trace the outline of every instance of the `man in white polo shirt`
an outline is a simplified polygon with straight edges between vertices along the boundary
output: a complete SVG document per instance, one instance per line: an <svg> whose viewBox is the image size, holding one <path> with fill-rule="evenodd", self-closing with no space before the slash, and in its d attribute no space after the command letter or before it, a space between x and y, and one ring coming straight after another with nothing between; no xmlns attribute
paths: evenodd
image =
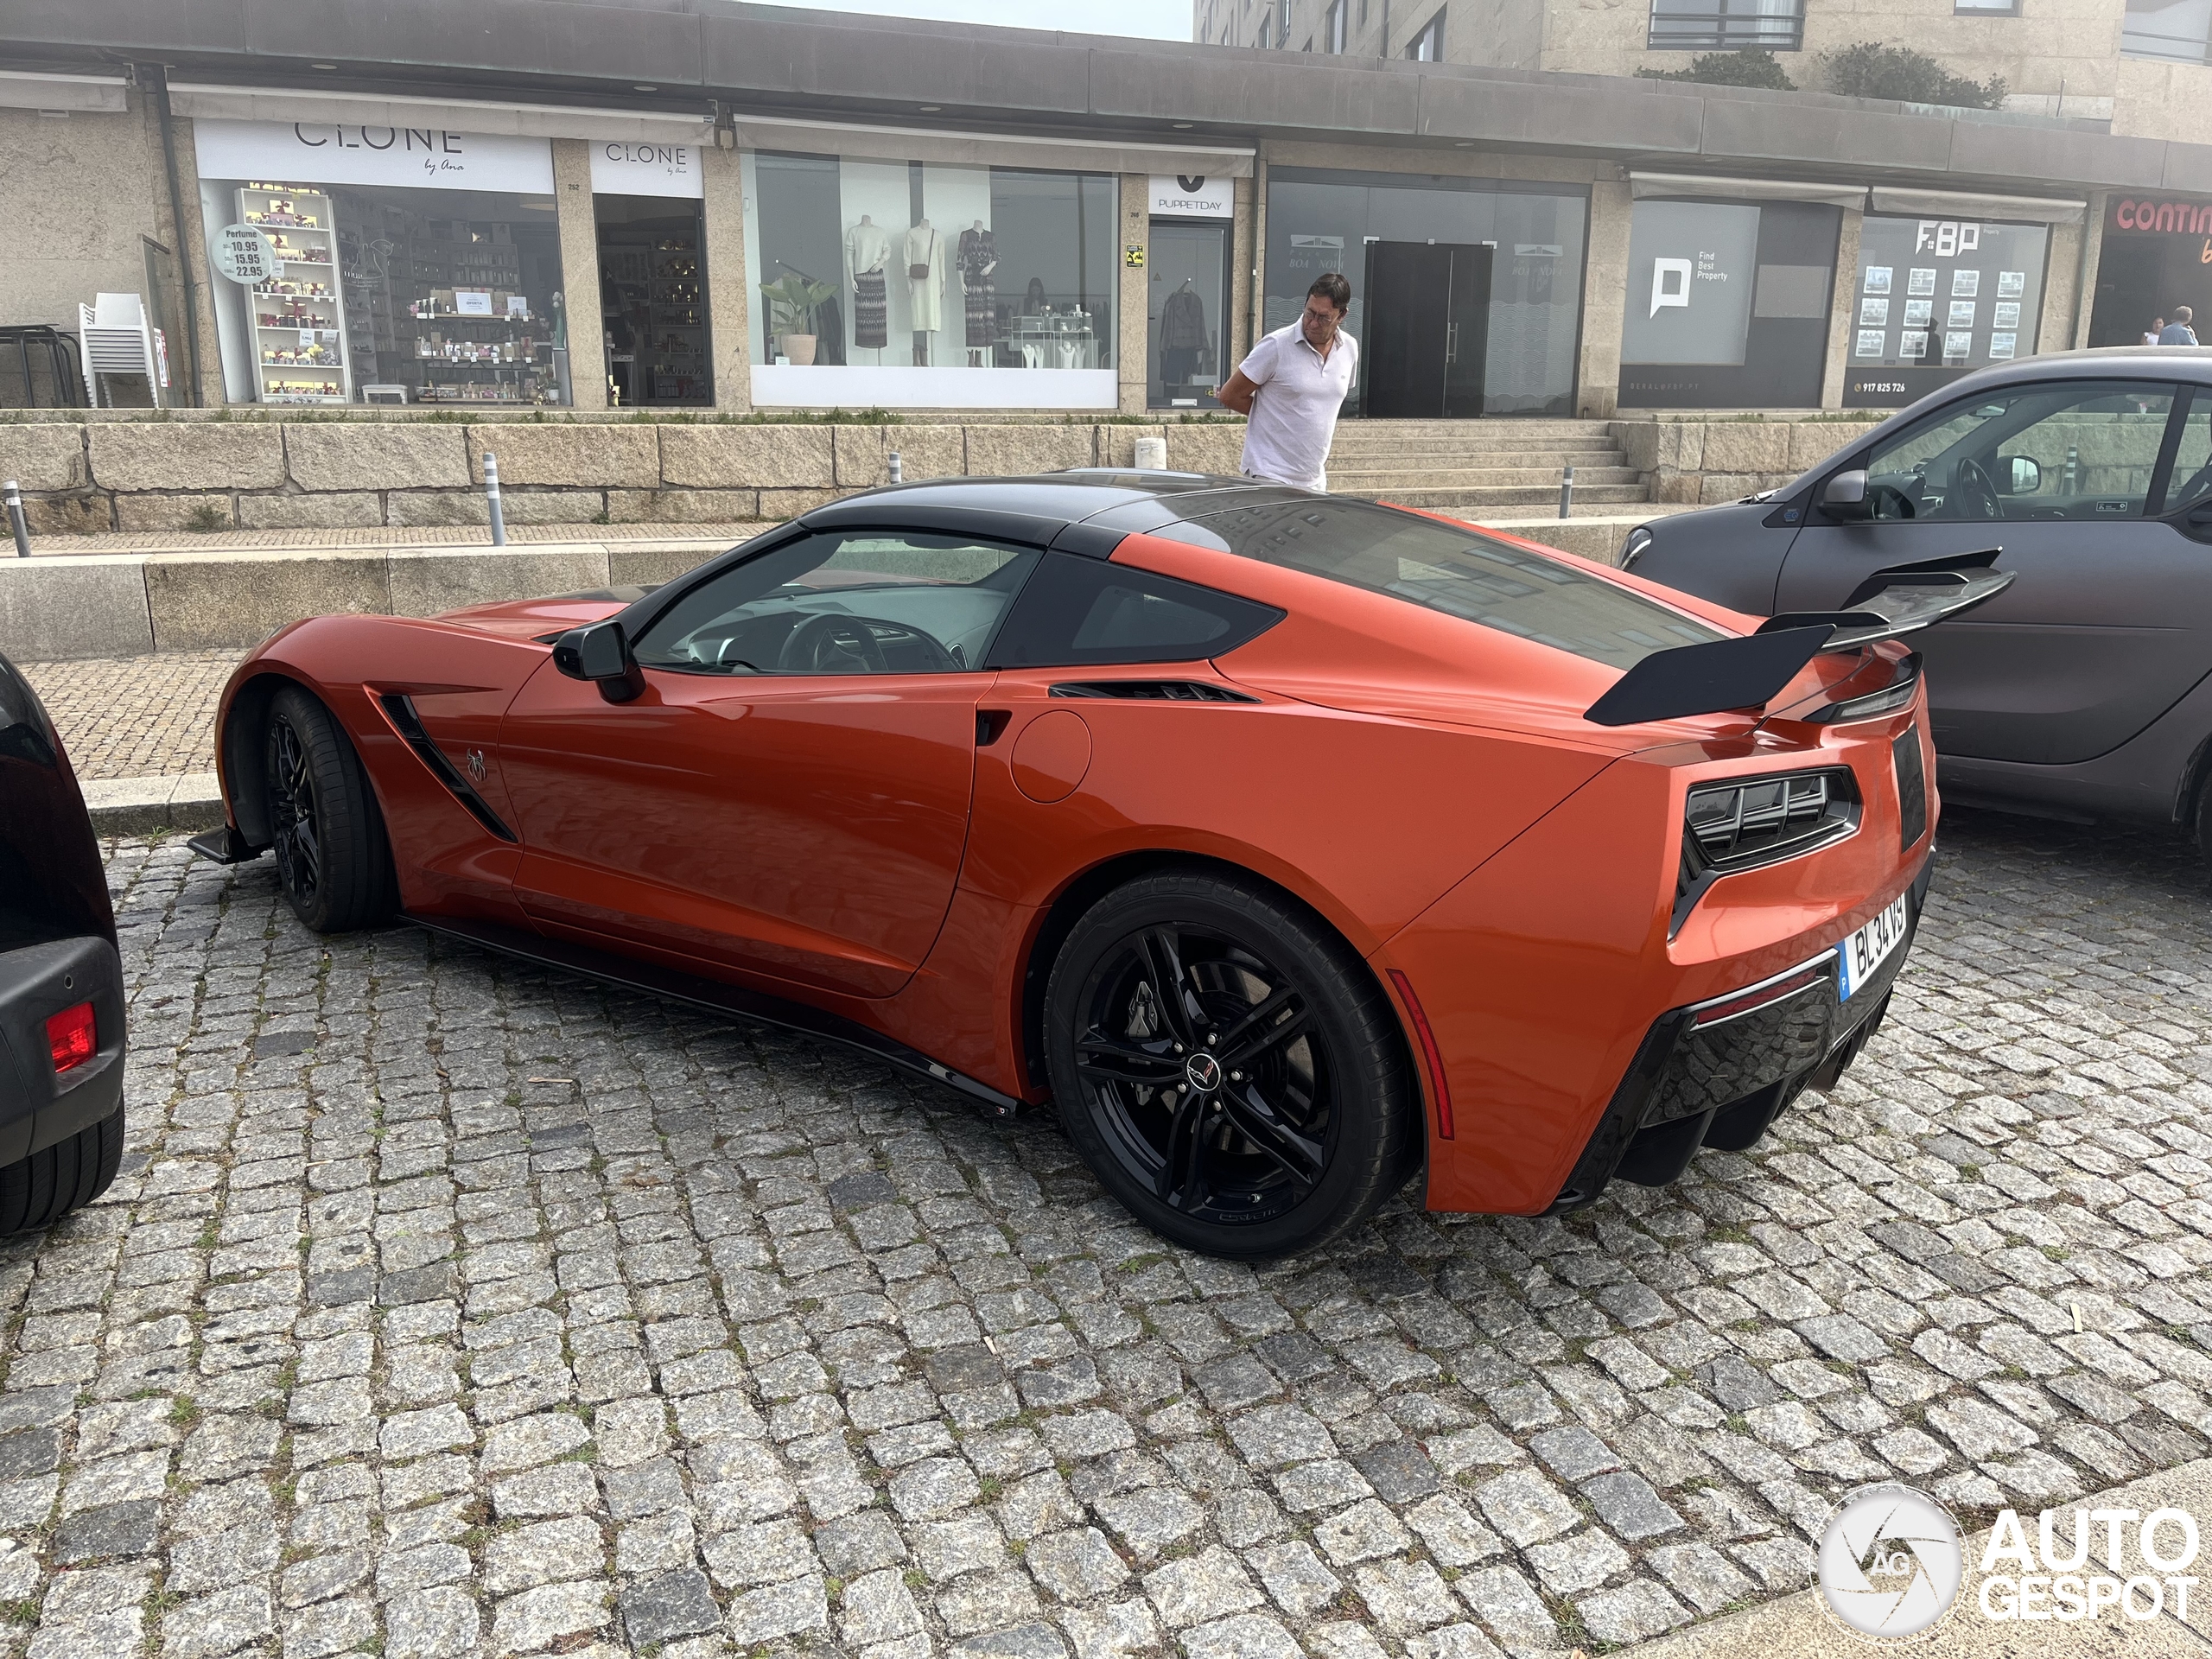
<svg viewBox="0 0 2212 1659"><path fill-rule="evenodd" d="M1264 335L1217 395L1223 406L1249 416L1241 469L1249 476L1318 491L1325 490L1325 465L1339 409L1350 393L1358 359L1357 341L1340 328L1351 299L1351 285L1343 275L1329 271L1313 281L1300 319Z"/></svg>

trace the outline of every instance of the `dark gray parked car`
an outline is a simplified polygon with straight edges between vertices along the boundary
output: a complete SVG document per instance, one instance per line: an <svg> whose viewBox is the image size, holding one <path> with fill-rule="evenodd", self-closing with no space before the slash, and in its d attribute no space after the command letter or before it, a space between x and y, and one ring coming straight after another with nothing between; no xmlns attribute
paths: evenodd
<svg viewBox="0 0 2212 1659"><path fill-rule="evenodd" d="M1856 602L1875 575L1920 564L1939 582L1942 565L1996 550L1995 568L2018 573L2012 588L1970 614L1921 636L1942 786L1950 800L2084 821L2121 818L2183 824L2212 854L2212 791L2205 787L2212 728L2212 349L2126 347L2034 358L1974 372L1898 413L1786 486L1740 503L1656 520L1630 532L1623 561L1637 575L1757 615L1830 609Z"/></svg>

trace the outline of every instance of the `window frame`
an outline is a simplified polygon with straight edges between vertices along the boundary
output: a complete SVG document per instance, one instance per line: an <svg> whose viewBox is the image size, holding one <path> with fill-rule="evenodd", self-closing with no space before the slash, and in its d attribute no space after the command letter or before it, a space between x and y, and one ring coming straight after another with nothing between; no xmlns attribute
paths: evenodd
<svg viewBox="0 0 2212 1659"><path fill-rule="evenodd" d="M2086 401L2094 388L2104 388L2102 395L2117 395L2126 386L2153 387L2171 399L2139 511L2125 518L2108 519L2113 523L2151 523L2166 517L2164 499L2170 486L2171 468L2184 431L2188 414L2200 391L2212 398L2212 391L2182 380L2124 376L2032 380L1979 389L1979 392L1947 403L1888 437L1872 439L1837 471L1860 470L1868 474L1870 493L1874 481L1873 462L1878 454L1897 448L1993 397L2016 397L2044 391L2075 392L2075 401ZM1954 518L1909 517L1872 517L1863 519L1838 519L1823 512L1821 522L1856 525L1956 524L1969 521ZM2056 410L2018 429L2024 432L2063 411ZM1963 436L1940 454L1957 448L1967 439ZM1988 521L1993 524L2032 522L1999 518ZM1816 505L1826 481L1813 494ZM2004 418L1993 416L1980 425Z"/></svg>
<svg viewBox="0 0 2212 1659"><path fill-rule="evenodd" d="M984 669L1020 673L1047 672L1211 663L1250 643L1281 622L1289 613L1280 607L1165 573L1065 550L1047 550L1014 599L982 660ZM1080 621L1068 631L1068 648L1033 653L1045 660L1014 660L1007 654L1018 645L1027 653L1028 641L1016 634L1017 626L1039 632L1056 632L1039 626L1039 618L1022 610L1025 601L1034 609L1060 602L1053 590L1070 576L1080 582L1102 578L1101 590L1116 578L1134 588L1148 584L1193 596L1183 601L1168 593L1158 595L1198 608L1216 607L1211 613L1230 625L1226 632L1190 652L1170 654L1134 647L1092 647L1088 654L1072 645Z"/></svg>
<svg viewBox="0 0 2212 1659"><path fill-rule="evenodd" d="M1322 35L1322 50L1330 54L1342 54L1346 51L1348 21L1346 12L1348 0L1332 0L1325 14Z"/></svg>
<svg viewBox="0 0 2212 1659"><path fill-rule="evenodd" d="M1965 0L1954 0L1954 16L2019 18L2023 14L2022 0L2000 0L1997 4L1973 4Z"/></svg>
<svg viewBox="0 0 2212 1659"><path fill-rule="evenodd" d="M1662 10L1662 0L1650 0L1647 20L1646 50L1703 53L1758 48L1772 52L1797 52L1802 50L1807 0L1792 0L1793 10L1788 14L1730 11L1730 0L1703 0L1716 10ZM1785 16L1789 26L1786 37L1762 33L1751 27L1733 31L1728 27L1732 20L1752 25L1763 20L1780 22ZM1669 17L1714 25L1703 32L1661 31L1661 20Z"/></svg>
<svg viewBox="0 0 2212 1659"><path fill-rule="evenodd" d="M1423 62L1443 62L1445 29L1448 6L1440 6L1429 20L1409 39L1404 55L1408 60Z"/></svg>
<svg viewBox="0 0 2212 1659"><path fill-rule="evenodd" d="M788 532L760 537L695 573L695 579L659 590L617 613L634 657L647 636L696 594L764 559L810 540L824 537L841 542L857 537L965 534L912 526L817 525L798 522L787 527ZM1007 563L1035 555L1029 569L1011 592L988 638L976 652L977 663L946 671L907 671L912 675L977 674L988 671L979 665L990 654L1024 590L1044 564L1042 544L1006 537L971 537L974 544L1006 550L1014 556ZM766 668L749 673L730 673L704 665L639 660L639 666L648 671L711 677L735 683L770 683L799 680L858 677Z"/></svg>

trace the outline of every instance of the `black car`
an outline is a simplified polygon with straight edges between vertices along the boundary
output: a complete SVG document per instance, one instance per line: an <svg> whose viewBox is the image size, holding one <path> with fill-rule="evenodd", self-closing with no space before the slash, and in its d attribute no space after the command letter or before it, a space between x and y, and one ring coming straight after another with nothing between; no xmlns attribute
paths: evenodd
<svg viewBox="0 0 2212 1659"><path fill-rule="evenodd" d="M41 1228L92 1202L113 1183L123 1150L125 1014L115 920L96 841L73 772L42 703L14 664L0 656L0 1234Z"/></svg>
<svg viewBox="0 0 2212 1659"><path fill-rule="evenodd" d="M2204 788L2212 725L2212 349L2137 347L2028 359L1971 373L1872 429L1789 486L1737 504L1655 520L1630 532L1623 563L1639 575L1757 615L1836 608L1895 581L1950 582L1991 561L2018 580L1987 605L1921 639L1942 785L1948 800L2085 821L2126 819L2183 824L2212 854L2212 792Z"/></svg>

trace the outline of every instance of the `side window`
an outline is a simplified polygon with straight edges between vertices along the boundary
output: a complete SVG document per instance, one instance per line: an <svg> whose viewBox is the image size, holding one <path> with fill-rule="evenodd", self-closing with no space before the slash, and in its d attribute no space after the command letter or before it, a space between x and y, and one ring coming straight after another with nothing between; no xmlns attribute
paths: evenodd
<svg viewBox="0 0 2212 1659"><path fill-rule="evenodd" d="M988 666L1004 668L1185 662L1215 657L1243 645L1281 619L1282 611L1179 580L1081 556L1050 553L1018 600L988 658Z"/></svg>
<svg viewBox="0 0 2212 1659"><path fill-rule="evenodd" d="M822 531L727 569L685 594L652 623L632 645L643 666L689 672L836 675L953 672L977 670L1023 581L1041 556L1037 550L929 532Z"/></svg>
<svg viewBox="0 0 2212 1659"><path fill-rule="evenodd" d="M2199 506L2212 498L2212 391L2199 389L2192 393L2161 512L2170 514Z"/></svg>
<svg viewBox="0 0 2212 1659"><path fill-rule="evenodd" d="M1876 518L1938 520L2108 519L2141 516L2173 404L2174 388L2152 383L2079 381L2013 387L1967 404L1942 410L1877 447L1869 463L1869 491Z"/></svg>

